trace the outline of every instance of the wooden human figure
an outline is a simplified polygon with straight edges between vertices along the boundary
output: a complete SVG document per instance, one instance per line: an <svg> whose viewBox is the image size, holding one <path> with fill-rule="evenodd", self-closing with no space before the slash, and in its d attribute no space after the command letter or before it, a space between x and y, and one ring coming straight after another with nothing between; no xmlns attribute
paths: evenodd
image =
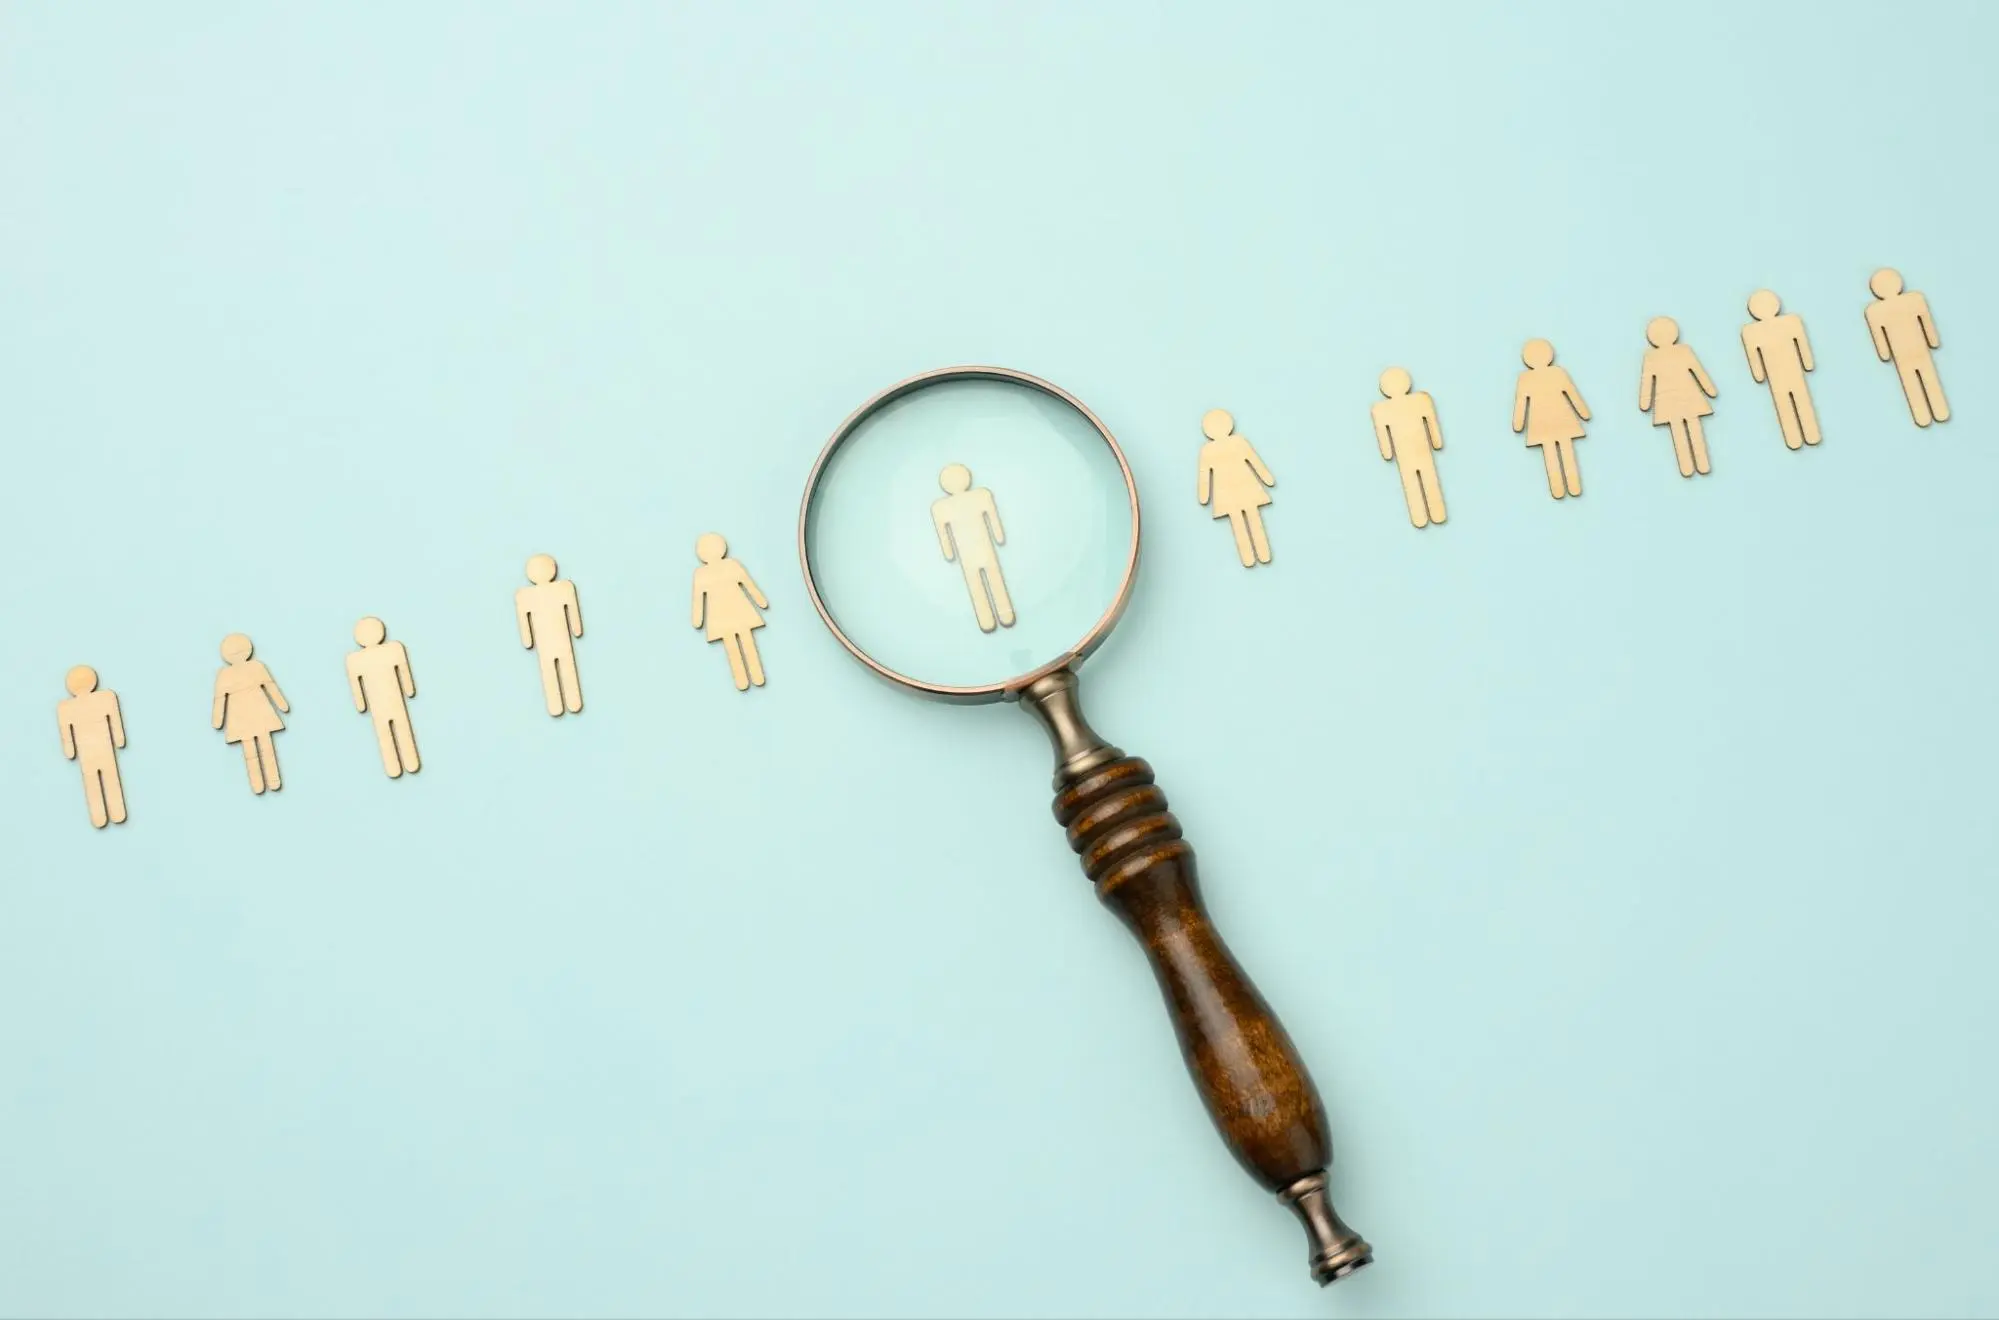
<svg viewBox="0 0 1999 1320"><path fill-rule="evenodd" d="M1445 445L1434 401L1426 391L1414 391L1411 375L1403 368L1393 366L1382 373L1377 384L1384 400L1373 405L1371 413L1381 457L1397 464L1412 525L1419 529L1446 521L1446 510L1433 454Z"/></svg>
<svg viewBox="0 0 1999 1320"><path fill-rule="evenodd" d="M523 647L536 651L548 715L554 717L581 712L583 704L573 642L584 634L578 594L573 582L558 579L556 560L547 554L536 554L527 561L525 571L530 585L516 591L517 626Z"/></svg>
<svg viewBox="0 0 1999 1320"><path fill-rule="evenodd" d="M1240 561L1246 569L1271 562L1271 552L1260 510L1272 502L1267 488L1274 488L1274 477L1248 440L1235 431L1234 422L1229 412L1217 408L1205 414L1201 426L1206 439L1198 455L1198 502L1211 506L1214 519L1229 518Z"/></svg>
<svg viewBox="0 0 1999 1320"><path fill-rule="evenodd" d="M1768 385L1786 446L1793 451L1820 444L1822 438L1806 375L1815 369L1815 361L1802 319L1795 314L1781 312L1780 297L1768 289L1753 292L1746 305L1752 320L1742 328L1741 337L1753 380Z"/></svg>
<svg viewBox="0 0 1999 1320"><path fill-rule="evenodd" d="M962 464L952 463L940 470L939 483L946 496L932 504L933 522L945 560L959 562L980 630L991 633L998 626L1013 627L1017 617L1001 570L997 546L1005 544L1005 535L993 494L988 488L972 486L972 473Z"/></svg>
<svg viewBox="0 0 1999 1320"><path fill-rule="evenodd" d="M215 681L211 726L224 731L226 743L242 745L251 791L255 794L280 790L282 784L272 735L286 727L280 713L289 712L289 704L263 662L253 659L253 642L244 634L231 634L222 641L219 651L226 663Z"/></svg>
<svg viewBox="0 0 1999 1320"><path fill-rule="evenodd" d="M1882 268L1871 277L1868 285L1876 301L1868 306L1865 315L1878 358L1895 366L1916 426L1921 427L1948 421L1951 414L1934 365L1933 351L1940 348L1940 338L1926 298L1921 292L1905 291L1901 275L1892 268Z"/></svg>
<svg viewBox="0 0 1999 1320"><path fill-rule="evenodd" d="M76 666L67 673L65 683L69 698L58 703L58 717L65 757L79 763L90 820L95 828L126 822L127 812L116 750L126 747L126 735L116 692L98 689L98 674L88 666Z"/></svg>
<svg viewBox="0 0 1999 1320"><path fill-rule="evenodd" d="M1555 500L1583 493L1574 442L1585 437L1585 423L1590 420L1591 413L1567 371L1555 364L1555 350L1549 341L1538 338L1527 341L1521 354L1525 370L1518 375L1511 428L1517 433L1525 432L1527 446L1542 448L1550 494Z"/></svg>
<svg viewBox="0 0 1999 1320"><path fill-rule="evenodd" d="M406 702L417 695L407 650L401 642L388 641L384 622L371 616L359 620L352 634L359 649L346 656L346 670L357 712L371 715L385 774L392 779L420 771L421 765Z"/></svg>
<svg viewBox="0 0 1999 1320"><path fill-rule="evenodd" d="M707 641L722 641L737 691L765 685L765 674L753 633L767 624L759 611L770 608L768 600L739 561L728 557L726 540L718 534L708 532L697 539L695 550L700 565L693 574L692 627L705 628Z"/></svg>
<svg viewBox="0 0 1999 1320"><path fill-rule="evenodd" d="M1718 396L1718 389L1690 347L1679 342L1679 327L1671 317L1655 317L1646 328L1650 348L1642 360L1639 408L1651 414L1653 425L1669 427L1682 477L1710 473L1709 457L1700 419L1714 412L1709 400Z"/></svg>

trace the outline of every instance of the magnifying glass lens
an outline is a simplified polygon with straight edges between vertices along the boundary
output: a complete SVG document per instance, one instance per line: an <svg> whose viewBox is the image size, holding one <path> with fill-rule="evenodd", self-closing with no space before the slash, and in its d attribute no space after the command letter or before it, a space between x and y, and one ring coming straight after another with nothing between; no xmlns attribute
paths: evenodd
<svg viewBox="0 0 1999 1320"><path fill-rule="evenodd" d="M822 601L848 639L880 665L923 684L956 688L985 687L1034 671L1074 650L1119 598L1131 545L1133 514L1124 473L1114 451L1085 415L1055 396L1005 380L968 379L938 382L894 400L863 420L827 460L806 512L803 539Z"/></svg>

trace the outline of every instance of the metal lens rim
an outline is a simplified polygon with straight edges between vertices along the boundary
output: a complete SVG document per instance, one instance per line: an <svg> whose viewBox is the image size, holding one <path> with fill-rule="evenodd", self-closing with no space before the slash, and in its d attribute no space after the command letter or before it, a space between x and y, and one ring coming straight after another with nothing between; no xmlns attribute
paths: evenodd
<svg viewBox="0 0 1999 1320"><path fill-rule="evenodd" d="M1119 444L1105 424L1081 401L1056 385L1024 372L996 366L964 365L933 369L896 383L867 400L840 424L818 455L806 483L798 517L798 552L806 587L813 607L837 640L855 658L881 678L930 698L963 705L1016 699L1024 688L1050 673L1079 665L1102 644L1127 606L1138 572L1140 540L1140 504L1133 472ZM872 416L895 401L935 384L977 380L1005 382L1033 389L1062 402L1083 416L1107 445L1120 470L1127 493L1131 532L1123 577L1111 605L1076 644L1053 661L1027 673L992 684L972 686L930 684L882 665L845 633L822 596L815 578L807 537L810 514L823 475L836 451Z"/></svg>

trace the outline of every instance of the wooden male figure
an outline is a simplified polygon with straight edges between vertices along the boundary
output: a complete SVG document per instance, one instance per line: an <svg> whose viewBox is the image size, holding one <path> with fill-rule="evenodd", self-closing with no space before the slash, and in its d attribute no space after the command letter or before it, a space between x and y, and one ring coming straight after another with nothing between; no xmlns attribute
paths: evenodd
<svg viewBox="0 0 1999 1320"><path fill-rule="evenodd" d="M116 752L127 745L118 698L114 691L98 689L98 674L88 666L76 666L67 673L65 686L71 696L57 705L65 757L78 762L82 773L87 804L93 826L100 829L111 823L125 823L127 812Z"/></svg>

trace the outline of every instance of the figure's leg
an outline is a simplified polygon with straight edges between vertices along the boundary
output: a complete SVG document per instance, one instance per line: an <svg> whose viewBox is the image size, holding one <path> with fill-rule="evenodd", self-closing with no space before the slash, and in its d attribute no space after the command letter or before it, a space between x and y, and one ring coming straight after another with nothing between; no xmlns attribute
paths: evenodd
<svg viewBox="0 0 1999 1320"><path fill-rule="evenodd" d="M1703 475L1709 474L1710 470L1709 458L1700 417L1694 417L1687 420L1687 433L1696 471Z"/></svg>
<svg viewBox="0 0 1999 1320"><path fill-rule="evenodd" d="M1783 440L1787 448L1795 451L1801 448L1804 442L1803 433L1797 422L1796 409L1796 394L1787 386L1781 386L1774 379L1770 383L1770 392L1777 415Z"/></svg>
<svg viewBox="0 0 1999 1320"><path fill-rule="evenodd" d="M109 823L124 823L127 818L127 810L122 787L122 781L116 755L112 754L106 756L98 771L100 792L104 802Z"/></svg>
<svg viewBox="0 0 1999 1320"><path fill-rule="evenodd" d="M1797 427L1797 432L1804 445L1815 446L1820 443L1822 436L1808 384L1801 382L1790 396Z"/></svg>
<svg viewBox="0 0 1999 1320"><path fill-rule="evenodd" d="M1419 529L1426 527L1429 523L1428 504L1417 469L1413 465L1399 463L1398 467L1405 495L1405 500L1412 525Z"/></svg>
<svg viewBox="0 0 1999 1320"><path fill-rule="evenodd" d="M740 635L743 659L751 685L760 686L765 685L765 676L759 652L756 645L753 631L746 631Z"/></svg>
<svg viewBox="0 0 1999 1320"><path fill-rule="evenodd" d="M555 670L557 685L564 707L569 714L579 713L583 707L580 679L572 646L565 643L556 659ZM563 712L553 711L557 715Z"/></svg>
<svg viewBox="0 0 1999 1320"><path fill-rule="evenodd" d="M545 709L551 717L560 717L564 712L563 687L556 656L551 645L537 650L541 682L544 690Z"/></svg>
<svg viewBox="0 0 1999 1320"><path fill-rule="evenodd" d="M268 788L273 791L281 790L282 783L274 740L268 735L260 735L256 740L260 746L259 756L263 765L265 782Z"/></svg>
<svg viewBox="0 0 1999 1320"><path fill-rule="evenodd" d="M421 764L406 706L392 722L396 749L401 768L406 773L417 773Z"/></svg>
<svg viewBox="0 0 1999 1320"><path fill-rule="evenodd" d="M1256 561L1254 551L1248 531L1244 511L1230 511L1228 518L1241 564L1246 568L1255 566Z"/></svg>
<svg viewBox="0 0 1999 1320"><path fill-rule="evenodd" d="M1540 447L1543 454L1551 498L1564 499L1568 493L1558 444L1545 444Z"/></svg>
<svg viewBox="0 0 1999 1320"><path fill-rule="evenodd" d="M263 794L266 788L256 738L252 737L245 740L241 743L251 789L254 794Z"/></svg>
<svg viewBox="0 0 1999 1320"><path fill-rule="evenodd" d="M1582 489L1579 467L1579 463L1574 440L1563 440L1558 445L1568 496L1580 496Z"/></svg>
<svg viewBox="0 0 1999 1320"><path fill-rule="evenodd" d="M1669 423L1669 432L1672 437L1680 474L1688 479L1693 476L1695 471L1693 457L1688 437L1686 422L1676 420Z"/></svg>
<svg viewBox="0 0 1999 1320"><path fill-rule="evenodd" d="M1446 522L1447 515L1439 476L1433 462L1426 453L1421 470L1421 475L1429 520L1433 523Z"/></svg>
<svg viewBox="0 0 1999 1320"><path fill-rule="evenodd" d="M1246 510L1244 515L1248 525L1252 545L1257 561L1264 564L1270 563L1272 557L1267 535L1259 507L1253 506Z"/></svg>
<svg viewBox="0 0 1999 1320"><path fill-rule="evenodd" d="M977 566L967 563L964 569L965 580L979 629L984 632L992 632L997 626L995 614L990 601L983 571Z"/></svg>
<svg viewBox="0 0 1999 1320"><path fill-rule="evenodd" d="M999 623L1003 626L1012 627L1017 618L1002 572L995 559L983 571Z"/></svg>
<svg viewBox="0 0 1999 1320"><path fill-rule="evenodd" d="M373 721L378 741L378 749L386 775L392 779L400 777L405 769L400 754L393 720L389 715L378 713Z"/></svg>
<svg viewBox="0 0 1999 1320"><path fill-rule="evenodd" d="M92 760L86 759L83 765L82 776L88 811L93 827L103 829L109 820L101 772Z"/></svg>
<svg viewBox="0 0 1999 1320"><path fill-rule="evenodd" d="M731 634L722 639L729 667L736 690L745 692L750 684L737 635Z"/></svg>
<svg viewBox="0 0 1999 1320"><path fill-rule="evenodd" d="M1917 368L1917 374L1923 388L1930 413L1936 422L1947 422L1950 417L1950 411L1933 360L1927 354Z"/></svg>
<svg viewBox="0 0 1999 1320"><path fill-rule="evenodd" d="M1896 360L1898 375L1915 424L1919 427L1928 427L1934 419L1922 375L1916 367L1903 365L1902 358L1898 356Z"/></svg>

